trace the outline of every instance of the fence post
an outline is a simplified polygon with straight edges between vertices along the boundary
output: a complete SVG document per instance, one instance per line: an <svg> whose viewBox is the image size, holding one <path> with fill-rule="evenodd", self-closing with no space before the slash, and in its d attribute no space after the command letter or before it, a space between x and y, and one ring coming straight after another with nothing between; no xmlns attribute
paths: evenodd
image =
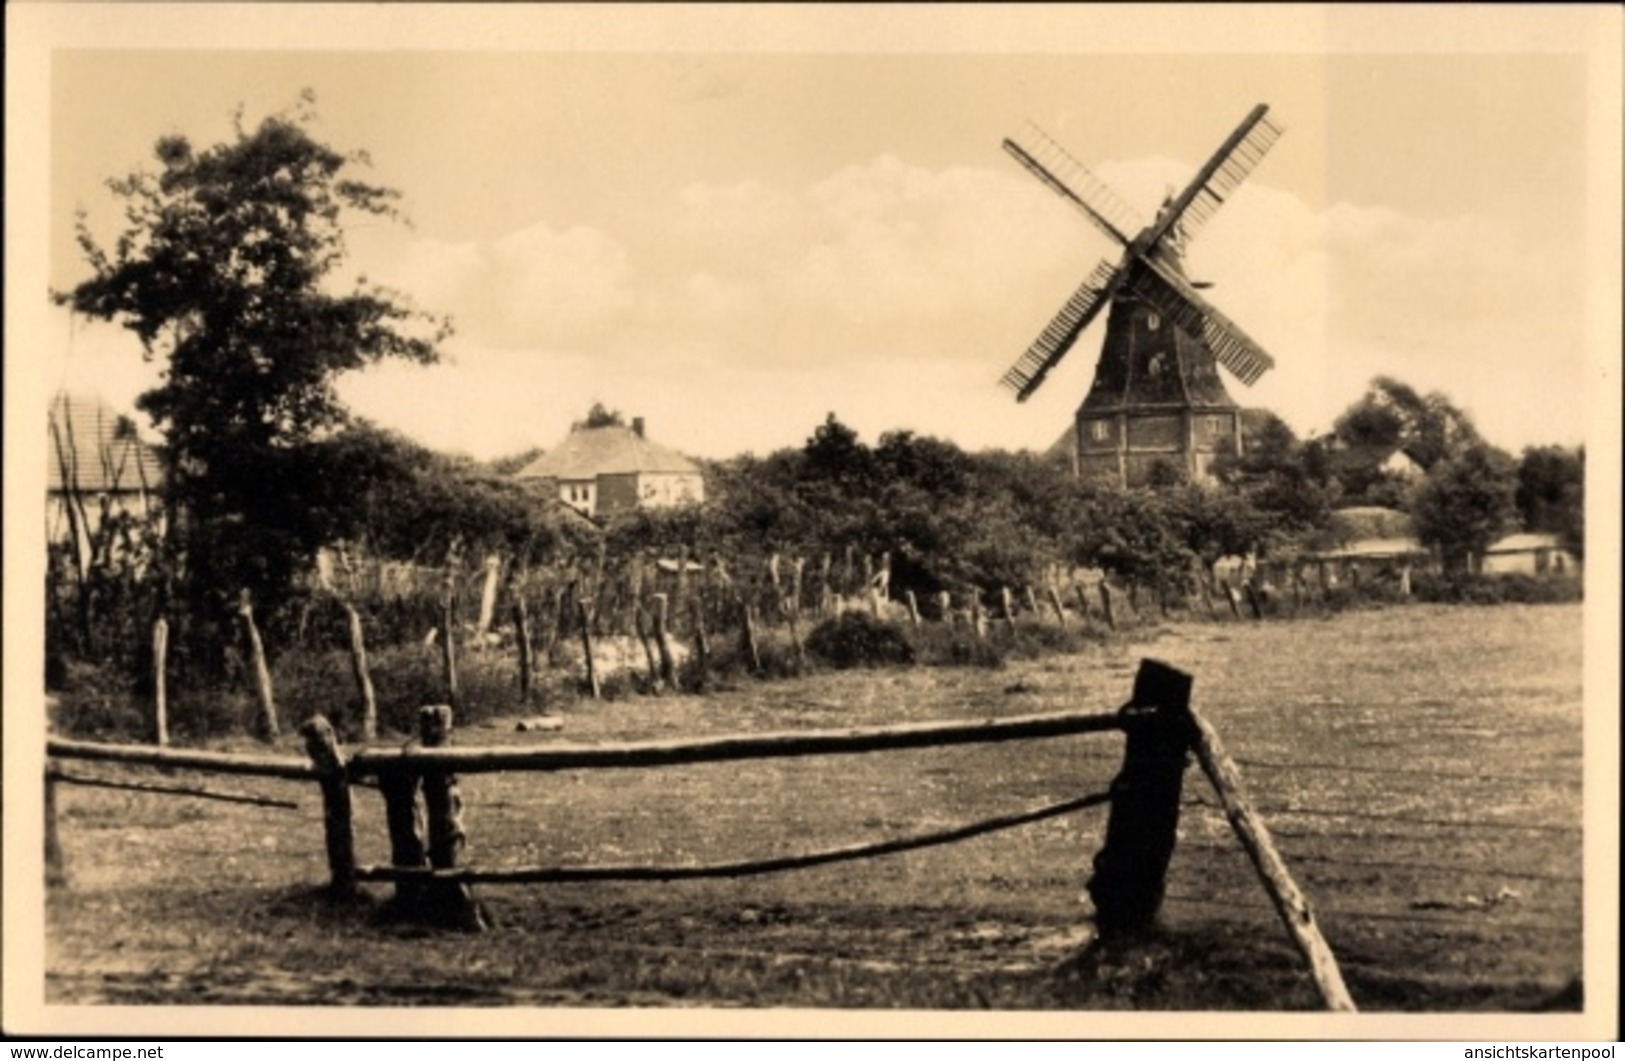
<svg viewBox="0 0 1625 1061"><path fill-rule="evenodd" d="M154 738L157 746L164 747L169 744L167 721L167 691L166 678L168 634L167 620L161 616L154 621L152 642L153 658L154 725Z"/></svg>
<svg viewBox="0 0 1625 1061"><path fill-rule="evenodd" d="M1001 586L1001 604L1005 621L1010 634L1014 636L1017 632L1012 595L1008 586Z"/></svg>
<svg viewBox="0 0 1625 1061"><path fill-rule="evenodd" d="M747 653L754 673L760 674L762 670L759 649L754 622L753 609L748 601L741 601L742 623L742 634L743 646Z"/></svg>
<svg viewBox="0 0 1625 1061"><path fill-rule="evenodd" d="M915 594L913 589L905 590L905 599L912 626L918 628L921 623L921 619Z"/></svg>
<svg viewBox="0 0 1625 1061"><path fill-rule="evenodd" d="M329 893L335 898L346 899L353 897L356 891L356 857L354 848L352 804L343 755L331 723L319 713L306 721L299 729L305 741L306 750L318 772L323 801L325 843L330 875Z"/></svg>
<svg viewBox="0 0 1625 1061"><path fill-rule="evenodd" d="M455 644L454 646L456 586L455 568L448 564L443 590L440 627L441 655L444 681L448 699L453 704L459 703Z"/></svg>
<svg viewBox="0 0 1625 1061"><path fill-rule="evenodd" d="M1089 619L1090 609L1088 597L1085 587L1081 582L1074 583L1075 594L1078 602L1080 623L1086 628L1090 625Z"/></svg>
<svg viewBox="0 0 1625 1061"><path fill-rule="evenodd" d="M691 622L693 629L696 663L697 681L702 691L707 686L709 677L710 646L706 621L702 586L701 594L690 597Z"/></svg>
<svg viewBox="0 0 1625 1061"><path fill-rule="evenodd" d="M1261 595L1253 582L1249 580L1243 584L1243 591L1255 621L1262 621L1264 618Z"/></svg>
<svg viewBox="0 0 1625 1061"><path fill-rule="evenodd" d="M1039 622L1040 616L1039 607L1037 601L1032 585L1028 584L1023 586L1023 597L1027 610L1032 616L1035 623Z"/></svg>
<svg viewBox="0 0 1625 1061"><path fill-rule="evenodd" d="M375 693L368 666L362 621L358 611L350 601L343 601L343 607L346 614L353 675L362 704L361 738L369 741L376 737L377 725L377 713Z"/></svg>
<svg viewBox="0 0 1625 1061"><path fill-rule="evenodd" d="M459 855L466 843L466 833L462 824L462 801L455 774L446 769L434 768L425 771L422 778L422 789L428 829L427 853L430 867L436 870L455 869ZM483 931L488 925L467 884L461 881L432 880L423 895L429 914L437 921L470 931ZM430 705L419 709L419 735L423 748L441 748L448 743L453 721L453 708L448 705Z"/></svg>
<svg viewBox="0 0 1625 1061"><path fill-rule="evenodd" d="M521 704L529 704L531 699L534 664L528 610L522 593L516 590L511 610L515 633L516 646L518 658L518 680L520 700Z"/></svg>
<svg viewBox="0 0 1625 1061"><path fill-rule="evenodd" d="M1107 581L1103 577L1099 583L1099 592L1103 611L1108 627L1115 631L1117 626L1114 608L1114 600L1112 591Z"/></svg>
<svg viewBox="0 0 1625 1061"><path fill-rule="evenodd" d="M635 606L633 615L635 632L643 649L648 669L649 688L652 693L659 692L660 674L651 640L644 608L640 604Z"/></svg>
<svg viewBox="0 0 1625 1061"><path fill-rule="evenodd" d="M677 678L668 631L668 600L666 594L659 593L654 596L655 607L654 620L654 633L660 660L660 676L665 685L674 692L678 690Z"/></svg>
<svg viewBox="0 0 1625 1061"><path fill-rule="evenodd" d="M1238 620L1241 618L1238 595L1232 583L1227 578L1223 583L1224 592L1227 600L1230 611L1233 617Z"/></svg>
<svg viewBox="0 0 1625 1061"><path fill-rule="evenodd" d="M421 782L417 775L407 771L389 770L381 772L378 778L378 787L385 804L386 823L390 841L391 865L398 868L419 869L427 865L422 809L418 799ZM395 882L394 902L396 909L410 916L415 915L423 888L421 880L399 880Z"/></svg>
<svg viewBox="0 0 1625 1061"><path fill-rule="evenodd" d="M45 879L47 886L66 885L68 880L64 856L59 837L56 807L56 791L58 768L55 763L47 761L44 773L44 844Z"/></svg>
<svg viewBox="0 0 1625 1061"><path fill-rule="evenodd" d="M1061 623L1061 629L1066 629L1066 608L1061 607L1061 596L1055 587L1055 583L1051 582L1045 589L1046 595L1050 596L1050 608L1055 609L1055 621Z"/></svg>
<svg viewBox="0 0 1625 1061"><path fill-rule="evenodd" d="M1110 787L1112 799L1103 846L1095 857L1087 888L1096 909L1096 930L1102 939L1125 936L1151 927L1163 901L1168 866L1176 840L1183 775L1188 764L1191 733L1189 706L1192 677L1155 660L1142 660L1131 697L1120 713L1126 735L1124 763Z"/></svg>
<svg viewBox="0 0 1625 1061"><path fill-rule="evenodd" d="M585 599L577 599L577 609L580 626L580 632L584 653L586 675L591 697L596 700L601 698L601 686L593 653L594 647L591 626L591 617Z"/></svg>
<svg viewBox="0 0 1625 1061"><path fill-rule="evenodd" d="M257 701L260 711L258 726L261 738L271 743L281 737L281 731L276 709L271 679L262 641L253 617L252 603L248 590L244 589L240 594L237 610L248 645Z"/></svg>

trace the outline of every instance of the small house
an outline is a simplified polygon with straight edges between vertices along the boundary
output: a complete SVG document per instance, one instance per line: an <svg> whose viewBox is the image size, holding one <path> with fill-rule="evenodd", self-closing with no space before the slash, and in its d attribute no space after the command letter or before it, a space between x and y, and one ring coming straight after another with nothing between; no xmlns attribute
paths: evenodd
<svg viewBox="0 0 1625 1061"><path fill-rule="evenodd" d="M1549 533L1518 533L1500 539L1487 547L1481 559L1479 571L1487 575L1513 574L1565 576L1578 574L1579 568L1576 557L1562 545L1557 535Z"/></svg>
<svg viewBox="0 0 1625 1061"><path fill-rule="evenodd" d="M72 553L81 571L87 570L106 522L114 513L141 517L156 509L164 475L157 450L139 438L133 421L99 399L60 392L53 397L48 408L46 451L46 540L53 544L72 543Z"/></svg>
<svg viewBox="0 0 1625 1061"><path fill-rule="evenodd" d="M575 424L563 442L514 474L517 480L538 483L570 508L593 517L605 517L638 509L667 507L704 501L704 479L700 468L693 460L646 437L644 420L638 416L628 424L614 423L595 426Z"/></svg>

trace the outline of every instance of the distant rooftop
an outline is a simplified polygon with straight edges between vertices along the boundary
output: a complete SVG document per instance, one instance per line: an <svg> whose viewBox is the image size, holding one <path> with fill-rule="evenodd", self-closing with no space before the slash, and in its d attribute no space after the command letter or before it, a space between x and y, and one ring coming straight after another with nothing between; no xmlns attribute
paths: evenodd
<svg viewBox="0 0 1625 1061"><path fill-rule="evenodd" d="M51 400L48 415L46 458L48 491L61 491L69 481L80 490L94 493L156 489L162 484L162 465L156 450L137 436L133 421L98 398L59 392Z"/></svg>
<svg viewBox="0 0 1625 1061"><path fill-rule="evenodd" d="M639 418L631 424L594 427L575 425L562 443L515 473L515 478L530 479L588 480L601 475L648 473L697 474L701 471L695 462L672 449L646 438Z"/></svg>

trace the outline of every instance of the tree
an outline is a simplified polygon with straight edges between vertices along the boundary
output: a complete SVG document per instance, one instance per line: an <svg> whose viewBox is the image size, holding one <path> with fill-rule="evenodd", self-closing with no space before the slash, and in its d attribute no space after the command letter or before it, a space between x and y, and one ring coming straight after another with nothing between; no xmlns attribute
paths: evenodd
<svg viewBox="0 0 1625 1061"><path fill-rule="evenodd" d="M1379 376L1372 380L1364 395L1334 421L1334 434L1346 447L1377 449L1402 448L1426 470L1439 462L1482 442L1468 415L1439 391L1422 396L1409 385L1391 377Z"/></svg>
<svg viewBox="0 0 1625 1061"><path fill-rule="evenodd" d="M1583 446L1572 451L1559 446L1525 448L1517 470L1516 504L1525 530L1557 534L1563 545L1577 556L1584 556L1584 512L1585 454Z"/></svg>
<svg viewBox="0 0 1625 1061"><path fill-rule="evenodd" d="M1447 574L1466 573L1472 556L1479 555L1512 524L1516 517L1516 474L1513 461L1507 455L1480 443L1436 465L1417 493L1412 513L1420 542L1438 549Z"/></svg>
<svg viewBox="0 0 1625 1061"><path fill-rule="evenodd" d="M233 140L200 150L178 135L156 142L157 172L139 171L108 183L126 206L127 226L110 248L98 243L81 216L78 239L93 276L56 298L81 313L120 323L139 337L146 357L165 361L164 381L137 401L166 438L168 500L176 514L169 552L194 608L219 619L226 603L247 588L261 607L276 607L320 541L323 521L302 502L317 467L302 450L347 419L332 385L337 375L391 357L431 364L450 326L359 280L345 286L335 274L346 258L342 222L353 214L396 217L398 193L349 176L366 156L340 153L310 135L314 97L307 91L295 113L269 117L249 132L238 117Z"/></svg>

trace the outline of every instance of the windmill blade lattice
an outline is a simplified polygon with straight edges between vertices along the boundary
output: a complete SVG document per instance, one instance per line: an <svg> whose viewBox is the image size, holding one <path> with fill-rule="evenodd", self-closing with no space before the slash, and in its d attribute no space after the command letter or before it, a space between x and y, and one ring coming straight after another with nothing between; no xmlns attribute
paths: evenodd
<svg viewBox="0 0 1625 1061"><path fill-rule="evenodd" d="M1018 401L1024 401L1039 385L1047 374L1065 355L1091 321L1109 301L1109 297L1121 283L1121 271L1108 262L1102 260L1070 297L1056 316L1016 363L1002 376L1001 383L1016 393Z"/></svg>
<svg viewBox="0 0 1625 1061"><path fill-rule="evenodd" d="M1126 286L1129 292L1153 305L1163 315L1188 332L1200 336L1216 359L1249 387L1274 365L1274 359L1243 331L1204 299L1175 273L1154 259L1148 258L1145 263L1151 268L1137 270Z"/></svg>
<svg viewBox="0 0 1625 1061"><path fill-rule="evenodd" d="M1021 140L1005 139L1004 148L1025 167L1058 194L1081 209L1100 230L1126 247L1130 242L1131 234L1141 231L1143 222L1137 212L1053 139L1035 126L1029 125Z"/></svg>
<svg viewBox="0 0 1625 1061"><path fill-rule="evenodd" d="M1196 235L1258 164L1281 136L1283 129L1268 118L1267 108L1260 106L1249 115L1198 173L1188 188L1174 201L1167 216L1159 220L1154 239L1167 237L1181 247Z"/></svg>

